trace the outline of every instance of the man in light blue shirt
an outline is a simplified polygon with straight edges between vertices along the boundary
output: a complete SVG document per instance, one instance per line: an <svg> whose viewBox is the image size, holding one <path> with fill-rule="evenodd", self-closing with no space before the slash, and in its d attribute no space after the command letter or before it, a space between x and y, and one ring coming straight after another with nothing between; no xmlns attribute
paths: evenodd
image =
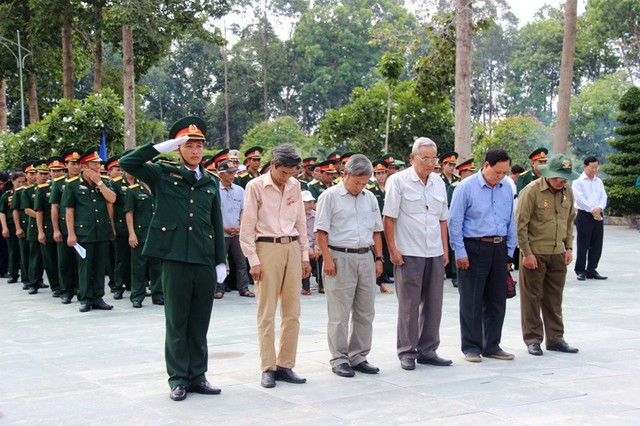
<svg viewBox="0 0 640 426"><path fill-rule="evenodd" d="M503 360L510 360L515 357L499 348L506 305L506 287L508 260L513 254L516 244L515 221L513 209L513 193L509 184L504 180L510 166L511 160L505 150L493 149L487 152L482 170L459 184L454 192L449 213L448 225L450 242L455 252L458 271L458 287L460 299L461 348L468 362L481 362L480 355Z"/></svg>

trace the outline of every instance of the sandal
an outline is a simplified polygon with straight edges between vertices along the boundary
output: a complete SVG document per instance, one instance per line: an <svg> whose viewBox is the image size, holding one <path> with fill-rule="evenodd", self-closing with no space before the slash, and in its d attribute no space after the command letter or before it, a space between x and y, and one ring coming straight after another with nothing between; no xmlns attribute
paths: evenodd
<svg viewBox="0 0 640 426"><path fill-rule="evenodd" d="M255 297L255 294L252 292L248 290L247 290L240 292L239 295L245 297Z"/></svg>
<svg viewBox="0 0 640 426"><path fill-rule="evenodd" d="M224 293L222 292L215 292L214 295L214 299L222 299L224 297Z"/></svg>
<svg viewBox="0 0 640 426"><path fill-rule="evenodd" d="M305 290L303 289L301 293L302 295L307 296L311 295L311 290Z"/></svg>
<svg viewBox="0 0 640 426"><path fill-rule="evenodd" d="M384 284L380 284L379 289L380 287L380 292L384 294L393 294L394 292L393 290L389 288Z"/></svg>

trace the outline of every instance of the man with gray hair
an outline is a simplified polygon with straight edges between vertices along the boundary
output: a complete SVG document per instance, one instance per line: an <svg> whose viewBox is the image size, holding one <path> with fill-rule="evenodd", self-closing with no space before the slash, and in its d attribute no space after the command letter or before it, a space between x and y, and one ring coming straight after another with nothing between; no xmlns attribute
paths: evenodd
<svg viewBox="0 0 640 426"><path fill-rule="evenodd" d="M415 140L410 158L412 166L389 177L386 183L385 205L383 211L384 231L394 270L398 302L397 351L403 370L415 370L415 362L440 366L452 365L452 361L441 358L436 352L440 342L439 331L442 310L444 275L444 268L448 261L447 219L448 213L446 189L442 178L434 170L438 160L436 144L429 138L422 137Z"/></svg>
<svg viewBox="0 0 640 426"><path fill-rule="evenodd" d="M301 160L300 152L291 144L282 144L272 150L270 171L253 179L245 187L245 202L240 231L240 242L243 253L248 259L257 297L257 317L262 376L261 385L266 388L273 388L277 379L291 383L305 383L306 379L300 377L291 370L295 366L299 328L300 304L300 285L302 278L308 277L311 271L309 260L305 210L299 182L296 178ZM281 303L281 319L279 351L276 357L274 327L277 304Z"/></svg>
<svg viewBox="0 0 640 426"><path fill-rule="evenodd" d="M320 195L316 212L315 229L318 243L324 259L323 274L328 313L327 334L333 372L342 377L353 377L356 371L368 374L376 374L380 370L367 362L367 356L371 348L375 298L376 278L382 274L382 222L376 197L365 188L373 171L372 163L363 155L355 153L346 163L343 177L339 183L326 190Z"/></svg>

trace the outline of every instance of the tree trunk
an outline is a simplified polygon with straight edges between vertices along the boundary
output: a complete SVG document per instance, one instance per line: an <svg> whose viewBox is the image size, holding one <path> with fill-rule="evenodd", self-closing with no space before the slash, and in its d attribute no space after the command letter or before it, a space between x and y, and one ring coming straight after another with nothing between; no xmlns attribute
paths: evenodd
<svg viewBox="0 0 640 426"><path fill-rule="evenodd" d="M0 80L0 131L7 131L7 114L6 91L6 80Z"/></svg>
<svg viewBox="0 0 640 426"><path fill-rule="evenodd" d="M268 96L268 86L267 82L268 72L268 65L267 60L268 54L267 31L267 0L264 0L264 12L262 29L263 45L263 56L262 60L263 74L263 91L264 113L264 121L268 121L269 117Z"/></svg>
<svg viewBox="0 0 640 426"><path fill-rule="evenodd" d="M391 89L392 89L390 85L387 85L388 98L387 99L387 115L386 119L385 140L385 145L384 154L387 154L389 149L389 139L390 121L391 111L392 99L391 94L392 96Z"/></svg>
<svg viewBox="0 0 640 426"><path fill-rule="evenodd" d="M102 5L100 4L96 6L95 18L96 20L96 36L93 50L94 70L94 75L93 92L97 94L102 91L103 69L102 34L103 36Z"/></svg>
<svg viewBox="0 0 640 426"><path fill-rule="evenodd" d="M30 125L39 121L38 100L37 95L36 76L34 73L30 73L27 78L27 92L28 100L29 120Z"/></svg>
<svg viewBox="0 0 640 426"><path fill-rule="evenodd" d="M456 0L456 64L455 87L455 149L459 154L460 160L465 160L471 157L471 128L470 105L471 98L470 94L471 82L472 52L472 19L471 0Z"/></svg>
<svg viewBox="0 0 640 426"><path fill-rule="evenodd" d="M124 120L125 142L125 149L133 149L136 145L136 131L135 108L135 84L133 46L133 32L131 28L123 25L122 30L123 69L124 93L124 106L125 116Z"/></svg>
<svg viewBox="0 0 640 426"><path fill-rule="evenodd" d="M620 40L619 45L623 61L626 71L631 83L635 85L633 77L633 74L629 63L629 59L624 45L624 41Z"/></svg>
<svg viewBox="0 0 640 426"><path fill-rule="evenodd" d="M227 51L226 46L223 46L223 54L224 76L224 90L225 112L225 148L230 148L230 139L229 116L229 104L228 81L228 66Z"/></svg>
<svg viewBox="0 0 640 426"><path fill-rule="evenodd" d="M560 79L558 99L558 107L555 134L554 143L554 153L559 153L566 154L567 150L568 142L569 121L574 59L575 54L576 40L577 0L567 0L565 8L565 23L562 58L560 73Z"/></svg>
<svg viewBox="0 0 640 426"><path fill-rule="evenodd" d="M63 16L62 39L62 46L63 90L63 95L64 99L72 100L74 97L74 86L73 65L72 42L72 22L71 13L68 5L63 8L62 14Z"/></svg>

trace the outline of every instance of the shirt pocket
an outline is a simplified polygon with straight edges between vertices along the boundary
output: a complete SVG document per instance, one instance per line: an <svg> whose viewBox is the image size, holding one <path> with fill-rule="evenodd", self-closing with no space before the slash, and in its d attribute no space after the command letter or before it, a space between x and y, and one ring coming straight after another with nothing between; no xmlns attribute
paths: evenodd
<svg viewBox="0 0 640 426"><path fill-rule="evenodd" d="M434 196L428 195L428 214L438 217L442 215L445 206L447 202L446 198L443 198L438 196Z"/></svg>
<svg viewBox="0 0 640 426"><path fill-rule="evenodd" d="M400 208L407 214L416 214L425 213L425 202L421 194L414 192L408 191L402 192L402 199Z"/></svg>
<svg viewBox="0 0 640 426"><path fill-rule="evenodd" d="M284 213L283 215L287 224L295 223L297 221L300 198L298 194L292 192L288 192L284 201Z"/></svg>
<svg viewBox="0 0 640 426"><path fill-rule="evenodd" d="M537 201L536 206L536 217L542 222L546 222L554 219L555 213L554 209L553 200L542 198Z"/></svg>

